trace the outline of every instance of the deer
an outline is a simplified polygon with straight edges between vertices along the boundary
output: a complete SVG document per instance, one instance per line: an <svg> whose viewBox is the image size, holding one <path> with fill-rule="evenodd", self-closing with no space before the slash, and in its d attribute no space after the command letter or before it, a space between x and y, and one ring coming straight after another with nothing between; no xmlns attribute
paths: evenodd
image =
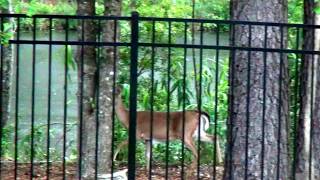
<svg viewBox="0 0 320 180"><path fill-rule="evenodd" d="M186 111L169 112L169 125L168 129L169 133L169 137L167 137L167 112L153 112L153 120L151 119L151 115L150 111L137 111L136 122L136 140L144 140L146 147L146 151L145 153L147 165L146 169L149 171L150 167L149 165L150 161L151 139L151 121L152 123L152 140L158 142L168 141L179 139L184 142L184 146L191 151L193 155L193 159L192 163L190 167L194 169L198 159L198 154L193 140L198 138L203 142L214 143L216 140L216 151L217 163L222 163L222 158L221 151L219 143L218 138L205 132L209 127L209 117L208 113L204 112L200 112L195 110L184 110ZM125 106L121 95L122 90L120 87L116 87L115 92L115 106L116 114L119 120L126 129L128 129L130 124L129 119L129 111ZM123 147L128 144L128 138L118 145L113 158L115 162L117 155ZM183 134L183 124L185 132ZM199 131L200 129L200 139L199 136ZM183 113L185 114L183 118Z"/></svg>

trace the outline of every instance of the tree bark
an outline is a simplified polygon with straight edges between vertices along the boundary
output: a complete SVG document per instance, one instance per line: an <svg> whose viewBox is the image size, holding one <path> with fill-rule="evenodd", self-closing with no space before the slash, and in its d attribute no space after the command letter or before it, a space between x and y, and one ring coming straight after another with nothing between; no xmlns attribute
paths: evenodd
<svg viewBox="0 0 320 180"><path fill-rule="evenodd" d="M319 148L320 140L320 115L319 111L320 105L320 70L319 55L304 55L302 59L301 93L301 102L299 119L297 133L297 141L295 175L295 179L311 179L313 180L320 179L320 146ZM306 50L311 50L320 51L320 31L317 29L304 29L303 36L304 34L303 49ZM320 24L320 15L314 14L314 9L320 5L312 0L304 0L304 24Z"/></svg>
<svg viewBox="0 0 320 180"><path fill-rule="evenodd" d="M0 61L0 66L2 70L1 74L2 80L1 78L2 83L1 90L1 101L0 110L1 120L0 124L1 124L0 128L2 128L6 125L10 115L10 99L12 88L13 66L14 62L13 49L13 45L7 44L9 45L1 45L3 55L0 51L0 57L3 58L2 61L2 65ZM12 13L12 4L11 0L7 0L8 6L6 7L0 7L0 14L3 13ZM13 30L14 25L13 21L8 18L4 18L2 23L1 21L0 24L8 24L12 27L6 32L8 33L12 33L13 35L14 28Z"/></svg>
<svg viewBox="0 0 320 180"><path fill-rule="evenodd" d="M96 121L95 116L96 112L95 108L96 76L96 49L94 46L90 46L84 45L83 48L80 45L77 50L78 83L79 83L78 90L78 100L79 116L80 120L79 125L80 126L78 134L79 150L79 155L81 155L81 162L80 166L82 171L78 174L84 179L93 179L95 171L95 160L96 152L95 154L96 146L95 144L96 140ZM82 27L82 21L79 21L78 31L79 37L78 36L79 41L85 41L96 42L96 26L93 20L89 19L85 19L83 22L83 30ZM94 1L88 0L77 0L78 8L77 15L95 15L95 6ZM82 32L84 38L82 40Z"/></svg>
<svg viewBox="0 0 320 180"><path fill-rule="evenodd" d="M83 161L82 165L83 169L82 177L86 179L92 179L94 176L96 164L98 170L97 174L106 174L111 172L112 158L111 152L112 144L112 138L113 103L112 98L113 82L113 78L116 73L113 69L115 60L117 62L117 54L114 56L114 52L113 47L101 47L103 48L101 56L97 62L96 46L84 46L84 49L78 48L78 61L79 91L81 88L81 66L82 62L81 55L83 55L84 70L83 75L83 90L82 94L83 100L83 119L82 128L79 134L79 138L81 132L82 140L82 155ZM114 21L107 20L109 21L101 21L102 29L102 33L101 40L104 42L113 42L115 29L114 26ZM109 16L113 15L120 16L121 14L121 0L105 0L105 11L104 15ZM84 35L85 41L97 41L97 33L96 24L90 20L85 20L84 25ZM94 15L95 9L93 1L78 1L78 15ZM79 25L79 40L81 40L81 34L82 32L81 25ZM116 40L119 38L119 29L118 27ZM98 136L96 136L97 125L99 125ZM98 150L96 154L96 141L98 141ZM94 108L99 104L99 109ZM96 96L99 91L98 98L98 102ZM95 118L98 112L98 119ZM98 156L97 161L99 162L96 162L96 155ZM79 109L81 105L79 102Z"/></svg>
<svg viewBox="0 0 320 180"><path fill-rule="evenodd" d="M100 111L99 116L99 121L100 125L99 132L99 174L103 174L110 173L111 169L112 161L112 156L111 152L112 148L112 127L113 115L113 79L117 72L114 72L114 65L118 60L118 50L114 51L114 47L104 46L102 49L102 53L100 58L99 71L99 82L100 86L99 93L99 107ZM114 42L115 32L114 21L102 21L102 36L101 40L104 42ZM121 16L121 0L105 0L104 5L105 5L105 9L104 16ZM119 38L119 28L117 28L116 40L120 39Z"/></svg>
<svg viewBox="0 0 320 180"><path fill-rule="evenodd" d="M280 53L266 53L266 75L264 65L264 56L263 52L236 50L231 56L230 79L231 88L230 93L230 100L228 126L228 149L226 153L226 161L225 166L224 179L258 179L278 179L285 180L289 178L288 159L288 144L287 140L288 130L288 64L285 53L281 57ZM267 22L287 22L287 0L231 0L231 16L232 20L237 20ZM231 30L231 44L234 39L234 45L238 47L249 47L249 25L235 25L234 28L235 33L234 38ZM281 31L279 27L268 27L267 34L267 48L281 48ZM251 26L251 47L264 47L264 40L265 30L263 26ZM287 30L283 27L283 32L282 47L286 47ZM266 87L264 91L264 76L266 80ZM265 108L263 104L264 99L265 100Z"/></svg>

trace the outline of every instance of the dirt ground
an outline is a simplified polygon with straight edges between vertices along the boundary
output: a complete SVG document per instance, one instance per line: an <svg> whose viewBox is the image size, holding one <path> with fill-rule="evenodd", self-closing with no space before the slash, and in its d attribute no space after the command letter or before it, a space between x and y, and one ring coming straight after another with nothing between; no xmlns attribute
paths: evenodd
<svg viewBox="0 0 320 180"><path fill-rule="evenodd" d="M8 163L2 164L1 171L1 180L10 180L14 179L14 163ZM17 179L21 180L25 180L30 179L30 164L19 164L17 170ZM46 173L46 169L47 169L45 164L34 165L34 172L33 179L38 180L43 180L47 179ZM52 164L50 168L50 173L49 178L53 180L58 180L62 179L62 164ZM152 179L159 180L165 180L165 167L153 165ZM213 167L205 166L201 166L199 174L201 179L206 180L213 179ZM181 179L180 173L181 171L181 167L173 166L168 167L168 179L172 180ZM66 168L66 179L76 179L76 171L77 169L75 164L68 164ZM136 173L136 179L141 180L145 180L149 178L148 172L146 172L144 167L138 167ZM216 167L217 174L215 179L222 179L223 167ZM197 179L197 173L194 169L193 177L187 179ZM119 168L119 170L127 168L125 167ZM186 167L185 172L189 170Z"/></svg>

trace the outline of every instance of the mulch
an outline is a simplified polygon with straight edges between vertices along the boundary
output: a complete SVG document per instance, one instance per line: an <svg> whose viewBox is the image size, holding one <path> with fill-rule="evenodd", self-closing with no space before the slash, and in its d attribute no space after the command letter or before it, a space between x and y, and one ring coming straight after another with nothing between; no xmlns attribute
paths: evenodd
<svg viewBox="0 0 320 180"><path fill-rule="evenodd" d="M1 168L1 179L4 180L13 180L15 176L14 163L3 163ZM30 179L31 171L30 172L31 167L31 163L19 163L17 169L17 179L20 180L25 180ZM45 163L40 163L42 164L34 164L33 169L34 169L33 178L33 179L38 180L46 180L47 178L47 167ZM60 180L62 179L63 171L62 164L60 163L55 163L50 165L50 170L49 179L56 180ZM65 174L66 172L66 178L69 179L76 179L76 166L72 164L73 165L68 165L67 164Z"/></svg>
<svg viewBox="0 0 320 180"><path fill-rule="evenodd" d="M1 167L1 179L6 180L10 180L14 179L14 163L8 162L10 163L3 163ZM34 168L33 179L38 180L44 180L48 178L46 173L47 169L45 162L41 164L36 164L32 167ZM30 164L24 163L22 164L18 164L17 173L17 179L22 180L30 179ZM50 165L50 173L49 177L53 180L58 180L62 179L63 171L61 163L55 163ZM160 165L153 165L152 175L152 179L161 180L166 180L166 175L165 177L166 172L165 167ZM213 179L213 166L201 165L199 175L200 179L206 180ZM170 166L168 169L168 179L173 180L181 179L181 167L175 166ZM67 164L66 169L66 179L76 179L76 175L77 169L76 164ZM149 178L149 174L143 166L138 166L136 172L136 180L145 180ZM223 171L223 167L219 166L216 169L216 174L215 179L222 179ZM195 169L188 178L183 179L197 179L197 170ZM185 173L191 171L186 166L184 169ZM118 170L127 168L123 167Z"/></svg>
<svg viewBox="0 0 320 180"><path fill-rule="evenodd" d="M184 179L188 179L193 180L197 179L197 177L202 180L212 180L214 175L213 172L213 168L212 166L202 165L200 168L199 174L198 176L197 169L194 169L190 176L186 178L186 174L191 170L185 166L184 170L184 174L185 178ZM165 180L166 178L165 173L166 175L166 171L165 167L161 166L157 166L153 167L152 175L152 179L161 180ZM168 179L171 180L181 180L181 167L175 166L170 166L168 169ZM145 180L149 178L149 173L145 171L145 168L138 168L137 171L137 179L141 180ZM223 167L219 166L216 167L216 172L215 179L219 180L222 179L223 173Z"/></svg>

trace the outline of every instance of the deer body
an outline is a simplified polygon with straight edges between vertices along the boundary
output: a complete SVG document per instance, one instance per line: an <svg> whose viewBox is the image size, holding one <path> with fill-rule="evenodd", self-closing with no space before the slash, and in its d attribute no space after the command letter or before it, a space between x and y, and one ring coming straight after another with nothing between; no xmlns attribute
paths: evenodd
<svg viewBox="0 0 320 180"><path fill-rule="evenodd" d="M205 132L209 127L209 118L208 114L204 112L192 111L187 111L169 112L169 114L166 112L153 112L152 115L150 111L138 111L136 121L136 136L137 140L144 140L146 144L146 154L148 162L150 161L150 148L151 144L147 144L150 143L151 137L151 122L152 124L152 141L163 141L179 139L184 141L184 143L188 149L192 152L195 159L192 164L195 165L198 155L192 138L198 138L199 131L198 128L200 124L200 141L203 141L212 143L217 140L214 136L210 135ZM120 91L118 92L116 102L116 113L119 119L124 126L128 129L129 125L129 111L125 107L122 100ZM114 161L122 146L128 144L128 140L120 143L115 153L114 157ZM222 162L221 157L219 144L217 141L217 162ZM168 115L169 116L168 125L169 136L167 138L167 121ZM183 131L183 125L184 127L184 134Z"/></svg>

